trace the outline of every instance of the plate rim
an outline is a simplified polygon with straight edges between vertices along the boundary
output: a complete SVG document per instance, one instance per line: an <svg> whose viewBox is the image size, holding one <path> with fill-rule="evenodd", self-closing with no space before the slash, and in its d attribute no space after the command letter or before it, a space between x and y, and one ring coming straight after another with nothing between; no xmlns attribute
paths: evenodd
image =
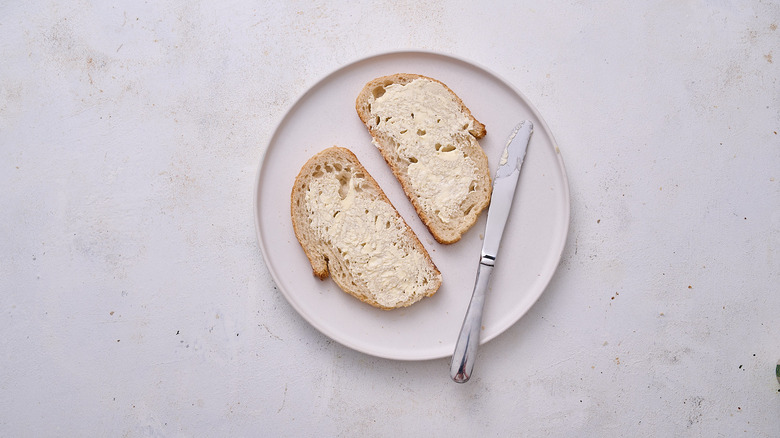
<svg viewBox="0 0 780 438"><path fill-rule="evenodd" d="M315 322L303 315L302 310L297 303L289 298L287 292L280 286L281 282L275 269L268 263L270 253L264 242L260 223L259 200L262 173L270 147L279 134L281 126L285 123L302 100L320 84L342 71L371 60L391 56L427 56L444 58L476 68L490 75L517 94L528 107L549 136L551 141L560 170L563 186L562 195L565 202L561 242L555 253L557 261L554 268L550 270L547 276L542 278L544 285L526 310L501 327L493 334L480 339L480 345L484 345L504 333L530 311L545 291L560 266L563 252L567 242L571 224L571 203L568 177L559 145L546 121L533 103L512 83L491 69L471 60L452 54L427 50L408 50L404 49L371 54L345 63L322 75L291 100L274 125L272 134L265 144L254 176L253 209L256 236L264 263L277 289L301 318L323 335L350 349L372 356L387 359L405 361L421 361L445 358L451 355L439 353L401 356L383 353L379 351L368 351L335 336Z"/></svg>

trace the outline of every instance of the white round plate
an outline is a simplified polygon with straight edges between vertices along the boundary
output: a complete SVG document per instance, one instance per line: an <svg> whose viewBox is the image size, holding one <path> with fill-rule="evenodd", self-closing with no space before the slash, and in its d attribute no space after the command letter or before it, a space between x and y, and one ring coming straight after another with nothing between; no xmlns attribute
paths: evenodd
<svg viewBox="0 0 780 438"><path fill-rule="evenodd" d="M417 73L441 80L459 96L477 119L486 125L487 135L479 142L487 154L493 176L510 131L521 120L530 119L535 126L487 296L483 319L482 343L492 340L522 317L541 295L556 270L567 236L569 221L569 190L562 159L552 135L539 113L519 91L489 71L463 60L431 52L395 52L366 58L343 67L325 77L302 95L281 120L267 147L257 175L255 207L257 232L264 259L279 289L300 315L325 335L351 348L374 356L402 360L424 360L451 356L470 299L479 258L485 223L486 211L458 243L450 245L438 244L424 226L376 148L355 110L355 99L365 83L377 77L397 73ZM304 163L314 154L334 144L351 149L380 185L399 212L416 233L443 275L443 284L435 295L406 308L389 311L376 309L342 292L330 278L322 281L313 275L310 265L294 234L290 217L290 196L295 177Z"/></svg>

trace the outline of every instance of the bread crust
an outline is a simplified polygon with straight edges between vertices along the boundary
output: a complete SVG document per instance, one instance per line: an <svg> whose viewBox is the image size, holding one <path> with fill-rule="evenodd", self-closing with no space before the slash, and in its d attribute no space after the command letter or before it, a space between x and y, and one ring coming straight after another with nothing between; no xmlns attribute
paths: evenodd
<svg viewBox="0 0 780 438"><path fill-rule="evenodd" d="M330 276L343 291L368 304L386 310L409 306L423 298L433 295L441 285L441 274L428 253L416 235L397 211L378 184L349 149L335 146L314 155L305 163L296 177L291 194L291 216L294 232L312 267L313 274L323 280ZM318 166L325 166L326 163L338 163L345 168L349 165L353 174L362 174L361 178L364 182L366 196L371 196L378 201L388 204L403 225L403 236L409 244L423 255L427 267L432 268L434 275L428 282L428 287L422 295L410 297L406 302L400 302L394 306L384 306L372 298L372 293L366 289L365 284L361 279L353 276L347 267L344 259L332 245L319 239L313 231L308 219L308 212L306 208L306 191L313 173Z"/></svg>
<svg viewBox="0 0 780 438"><path fill-rule="evenodd" d="M359 117L367 128L385 161L388 165L416 210L421 220L439 243L450 244L459 241L464 233L476 223L479 215L489 204L492 188L487 157L476 140L486 136L486 126L478 121L456 93L441 81L424 75L405 73L398 73L376 78L366 83L358 95L355 106ZM406 169L409 165L401 160L395 152L397 143L393 138L387 136L377 128L376 118L371 112L371 103L374 99L374 90L393 84L405 85L417 79L425 79L442 85L459 105L460 111L472 121L472 127L466 135L472 135L476 147L471 147L471 141L464 141L461 145L477 165L480 192L470 196L469 201L473 206L454 228L449 226L431 212L427 211L418 200L418 196L413 188Z"/></svg>

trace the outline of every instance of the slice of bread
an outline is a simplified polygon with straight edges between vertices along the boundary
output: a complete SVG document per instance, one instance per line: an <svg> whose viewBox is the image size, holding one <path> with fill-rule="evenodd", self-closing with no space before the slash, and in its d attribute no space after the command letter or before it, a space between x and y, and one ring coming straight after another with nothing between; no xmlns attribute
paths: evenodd
<svg viewBox="0 0 780 438"><path fill-rule="evenodd" d="M480 213L489 203L492 190L487 158L477 140L486 134L485 126L474 118L469 110L452 90L438 80L415 74L395 74L377 78L367 83L357 97L356 104L357 113L372 135L374 143L399 181L418 214L438 242L447 244L456 242L476 221Z"/></svg>
<svg viewBox="0 0 780 438"><path fill-rule="evenodd" d="M315 275L324 280L329 274L340 288L364 302L383 309L391 309L408 306L436 292L441 284L441 275L416 235L394 208L385 194L352 152L344 148L332 147L313 156L302 168L296 178L291 197L291 215L295 234L310 261Z"/></svg>

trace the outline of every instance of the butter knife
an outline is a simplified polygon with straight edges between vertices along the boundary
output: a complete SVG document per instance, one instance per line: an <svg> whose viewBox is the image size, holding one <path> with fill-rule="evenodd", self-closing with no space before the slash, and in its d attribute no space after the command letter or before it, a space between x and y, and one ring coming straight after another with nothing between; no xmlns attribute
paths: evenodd
<svg viewBox="0 0 780 438"><path fill-rule="evenodd" d="M479 344L482 321L482 315L486 293L493 268L495 264L500 243L511 207L521 168L533 129L532 121L525 120L515 127L509 137L501 158L494 180L480 260L473 292L455 348L452 358L450 373L453 380L458 383L465 383L471 376Z"/></svg>

